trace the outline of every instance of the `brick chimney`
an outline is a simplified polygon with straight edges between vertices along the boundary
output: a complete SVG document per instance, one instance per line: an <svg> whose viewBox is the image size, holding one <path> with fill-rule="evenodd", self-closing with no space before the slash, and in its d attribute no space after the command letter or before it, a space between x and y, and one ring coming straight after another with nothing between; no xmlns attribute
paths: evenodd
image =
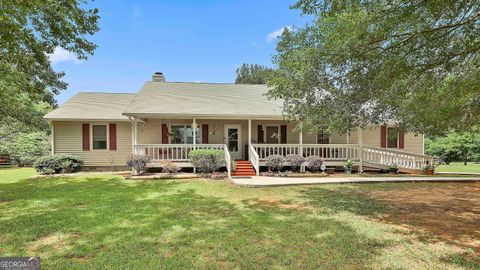
<svg viewBox="0 0 480 270"><path fill-rule="evenodd" d="M155 82L165 82L165 78L162 72L155 72L152 77L152 81Z"/></svg>

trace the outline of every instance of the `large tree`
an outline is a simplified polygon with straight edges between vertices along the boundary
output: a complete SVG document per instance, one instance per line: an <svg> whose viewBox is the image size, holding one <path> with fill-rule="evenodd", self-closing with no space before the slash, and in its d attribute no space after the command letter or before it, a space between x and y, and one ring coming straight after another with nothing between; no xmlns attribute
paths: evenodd
<svg viewBox="0 0 480 270"><path fill-rule="evenodd" d="M290 118L303 120L305 126L313 128L320 125L344 132L356 127L393 121L405 130L431 133L448 130L469 130L480 122L480 61L478 56L480 49L480 1L467 0L418 1L351 0L347 1L325 0L300 0L293 7L314 18L313 22L302 28L286 29L278 42L274 62L278 68L269 84L274 87L269 93L271 97L285 99L284 113Z"/></svg>
<svg viewBox="0 0 480 270"><path fill-rule="evenodd" d="M67 87L66 83L60 79L64 76L64 72L57 72L52 68L49 56L54 52L55 48L62 48L70 52L75 53L78 59L86 59L88 55L92 55L96 45L86 39L99 30L97 23L98 17L96 8L87 8L89 0L64 0L60 1L38 0L19 1L5 0L0 0L0 114L2 118L2 126L8 121L15 121L21 124L32 126L42 124L37 116L38 108L44 102L55 105L54 96Z"/></svg>
<svg viewBox="0 0 480 270"><path fill-rule="evenodd" d="M266 84L268 75L271 71L273 70L265 66L256 64L251 64L243 63L236 71L236 78L235 83L240 84Z"/></svg>

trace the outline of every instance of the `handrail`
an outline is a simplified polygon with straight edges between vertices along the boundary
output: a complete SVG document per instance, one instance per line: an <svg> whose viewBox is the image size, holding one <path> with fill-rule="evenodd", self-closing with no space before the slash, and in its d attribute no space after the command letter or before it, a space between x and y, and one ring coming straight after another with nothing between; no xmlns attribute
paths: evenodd
<svg viewBox="0 0 480 270"><path fill-rule="evenodd" d="M427 158L433 158L433 156L421 154L413 153L402 150L393 149L389 148L384 148L367 145L363 145L364 150L365 149L369 149L381 151L385 152L398 153L413 156L415 156Z"/></svg>
<svg viewBox="0 0 480 270"><path fill-rule="evenodd" d="M260 170L259 159L260 161L258 154L252 145L253 144L249 144L249 159L254 167L257 177L259 174L259 168Z"/></svg>
<svg viewBox="0 0 480 270"><path fill-rule="evenodd" d="M228 178L232 177L231 176L231 156L228 149L226 144L224 144L224 150L226 165Z"/></svg>

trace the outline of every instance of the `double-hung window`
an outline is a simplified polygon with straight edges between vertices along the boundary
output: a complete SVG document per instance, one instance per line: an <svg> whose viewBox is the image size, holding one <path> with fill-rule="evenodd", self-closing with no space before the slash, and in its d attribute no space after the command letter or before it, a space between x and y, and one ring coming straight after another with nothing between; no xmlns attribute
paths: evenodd
<svg viewBox="0 0 480 270"><path fill-rule="evenodd" d="M92 125L92 146L93 150L106 150L107 148L107 125Z"/></svg>
<svg viewBox="0 0 480 270"><path fill-rule="evenodd" d="M193 128L189 125L171 125L170 128L170 143L173 144L193 144ZM197 126L196 131L196 144L200 143L199 129Z"/></svg>
<svg viewBox="0 0 480 270"><path fill-rule="evenodd" d="M399 134L398 129L397 129L393 127L388 127L387 130L387 148L398 148L398 144Z"/></svg>

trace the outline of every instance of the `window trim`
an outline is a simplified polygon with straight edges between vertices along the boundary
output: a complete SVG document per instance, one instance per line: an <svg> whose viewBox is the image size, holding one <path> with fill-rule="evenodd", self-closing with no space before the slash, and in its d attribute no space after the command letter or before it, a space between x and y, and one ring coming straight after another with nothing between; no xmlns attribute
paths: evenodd
<svg viewBox="0 0 480 270"><path fill-rule="evenodd" d="M331 144L331 134L326 133L324 129L320 129L318 133L316 135L316 144ZM320 143L319 138L319 133L321 132L328 135L328 143Z"/></svg>
<svg viewBox="0 0 480 270"><path fill-rule="evenodd" d="M192 123L168 123L167 125L168 129L168 133L170 134L172 125L173 126L183 126L184 128L184 139L183 137L184 143L182 144L188 144L187 141L188 136L187 135L186 129L189 127L191 127ZM198 137L199 143L195 143L197 144L201 144L202 142L201 138L202 130L202 123L196 123L198 127L198 131L196 134L197 139ZM168 144L172 144L171 140L171 136L168 136Z"/></svg>
<svg viewBox="0 0 480 270"><path fill-rule="evenodd" d="M110 137L109 124L103 123L90 123L90 150L93 151L110 151ZM94 149L93 142L93 126L105 126L106 128L106 148L104 149Z"/></svg>
<svg viewBox="0 0 480 270"><path fill-rule="evenodd" d="M400 134L398 130L394 127L388 126L386 126L386 148L389 149L399 149L399 144ZM394 131L396 130L396 146L394 147L390 147L389 144L389 129L393 129Z"/></svg>
<svg viewBox="0 0 480 270"><path fill-rule="evenodd" d="M281 129L279 124L266 124L268 125L264 125L264 144L272 144L267 142L267 127L276 127L277 129L277 134L279 134L279 137L275 138L277 139L277 143L272 143L275 144L280 144L281 138Z"/></svg>

